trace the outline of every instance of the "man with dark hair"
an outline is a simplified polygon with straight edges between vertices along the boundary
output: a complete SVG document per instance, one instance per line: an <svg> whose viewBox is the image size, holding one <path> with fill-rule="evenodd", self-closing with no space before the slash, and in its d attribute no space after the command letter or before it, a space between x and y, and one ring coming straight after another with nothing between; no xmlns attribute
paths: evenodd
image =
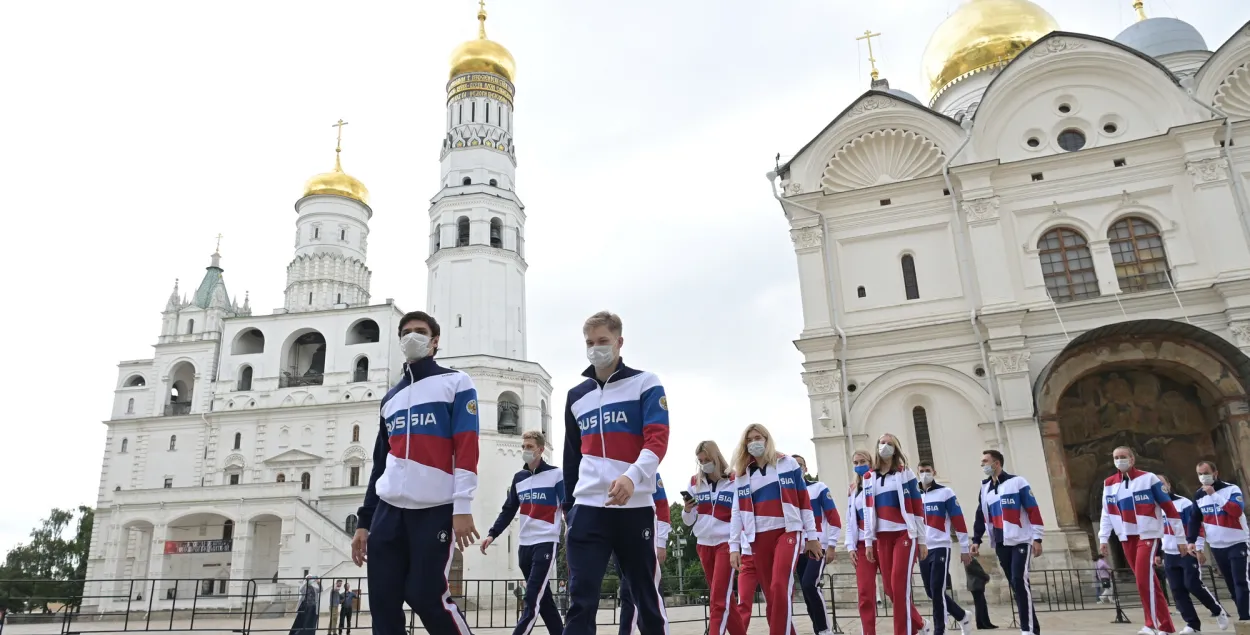
<svg viewBox="0 0 1250 635"><path fill-rule="evenodd" d="M1221 480L1214 462L1204 460L1197 464L1196 471L1201 487L1194 495L1194 501L1200 512L1192 516L1186 533L1190 549L1195 549L1200 535L1204 536L1206 545L1210 550L1233 597L1240 622L1250 620L1250 552L1250 529L1246 526L1244 494L1237 485ZM1206 556L1198 549L1197 554L1200 565L1206 565Z"/></svg>
<svg viewBox="0 0 1250 635"><path fill-rule="evenodd" d="M982 483L979 502L975 517L972 556L979 556L979 547L986 533L988 518L990 543L994 548L1014 593L1022 633L1040 633L1036 612L1033 605L1029 575L1032 557L1040 556L1042 549L1043 524L1039 507L1028 483L1024 478L1004 472L1002 452L990 449L982 452L981 467L986 477Z"/></svg>
<svg viewBox="0 0 1250 635"><path fill-rule="evenodd" d="M462 550L478 537L470 511L477 484L478 440L478 409L476 389L466 373L441 367L434 360L441 328L434 318L423 312L411 312L399 320L399 347L406 360L401 379L381 401L379 430L375 444L372 471L363 503L358 512L358 528L352 542L353 559L359 567L368 560L374 635L400 635L406 632L405 601L416 613L430 635L471 635L468 626L451 597L447 577L453 549Z"/></svg>

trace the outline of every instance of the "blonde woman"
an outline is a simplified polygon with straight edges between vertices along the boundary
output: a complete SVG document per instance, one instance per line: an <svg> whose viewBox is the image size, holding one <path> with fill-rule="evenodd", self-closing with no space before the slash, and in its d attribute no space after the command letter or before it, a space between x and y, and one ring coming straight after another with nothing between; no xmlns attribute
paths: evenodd
<svg viewBox="0 0 1250 635"><path fill-rule="evenodd" d="M848 513L853 513L854 519L848 518L845 534L845 545L855 570L857 594L857 606L864 635L876 635L876 612L875 608L877 567L875 562L867 557L868 548L862 538L865 530L865 502L864 481L870 478L872 455L866 450L856 450L852 456L852 464L855 476L848 492Z"/></svg>
<svg viewBox="0 0 1250 635"><path fill-rule="evenodd" d="M894 606L893 617L895 635L914 635L918 633L931 633L930 626L922 619L913 602L911 580L915 562L926 557L923 500L916 475L910 470L897 438L889 433L880 436L872 470L864 481L865 513L863 539L865 543L867 560L878 564L882 573L883 585Z"/></svg>
<svg viewBox="0 0 1250 635"><path fill-rule="evenodd" d="M762 424L751 424L746 429L735 452L733 462L736 491L736 503L732 511L730 534L730 563L739 573L739 602L750 603L756 587L756 575L764 590L770 635L789 635L792 628L792 597L796 564L803 551L812 559L823 558L819 540L804 540L808 536L815 536L815 526L808 493L799 465L794 459L776 451L771 435ZM744 572L744 558L750 558L749 565Z"/></svg>
<svg viewBox="0 0 1250 635"><path fill-rule="evenodd" d="M715 441L707 440L696 445L697 473L691 477L689 488L681 493L684 500L682 515L683 524L691 528L697 539L697 550L709 587L709 635L723 635L727 630L730 635L745 635L746 629L737 610L729 610L728 605L732 596L733 570L730 564L729 548L730 526L735 500L734 480L724 457Z"/></svg>

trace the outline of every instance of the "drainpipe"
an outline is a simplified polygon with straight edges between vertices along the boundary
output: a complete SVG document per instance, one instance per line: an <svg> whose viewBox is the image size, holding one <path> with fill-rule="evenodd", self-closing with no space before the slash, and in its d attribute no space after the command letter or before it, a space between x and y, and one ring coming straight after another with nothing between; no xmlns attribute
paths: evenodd
<svg viewBox="0 0 1250 635"><path fill-rule="evenodd" d="M1206 110L1224 119L1225 141L1222 153L1228 165L1229 176L1232 183L1234 194L1234 200L1245 236L1250 242L1250 204L1239 171L1235 169L1235 165L1232 153L1233 137L1233 125L1231 117L1225 112L1198 99L1192 89L1183 89L1188 98Z"/></svg>
<svg viewBox="0 0 1250 635"><path fill-rule="evenodd" d="M950 195L953 212L956 247L958 253L960 276L969 298L969 315L970 325L978 345L984 371L983 383L991 402L991 409L994 420L997 443L1000 448L1006 449L998 400L993 389L994 373L988 357L985 339L978 325L979 301L979 294L971 278L971 264L969 260L967 242L960 210L961 198L953 185L950 175L950 167L953 161L965 148L972 136L973 121L971 117L965 117L962 123L965 133L963 140L953 153L948 156L943 166L942 173L946 188Z"/></svg>
<svg viewBox="0 0 1250 635"><path fill-rule="evenodd" d="M825 274L830 283L826 289L829 296L830 317L832 326L841 343L837 353L841 393L840 406L846 438L847 467L851 467L853 456L849 402L846 353L848 346L848 339L838 320L838 299L836 278L832 258L833 245L823 213L816 209L791 201L785 201L776 190L776 182L777 173L769 172L767 176L770 186L770 193L783 206L790 205L815 214L819 221L822 234L822 252Z"/></svg>

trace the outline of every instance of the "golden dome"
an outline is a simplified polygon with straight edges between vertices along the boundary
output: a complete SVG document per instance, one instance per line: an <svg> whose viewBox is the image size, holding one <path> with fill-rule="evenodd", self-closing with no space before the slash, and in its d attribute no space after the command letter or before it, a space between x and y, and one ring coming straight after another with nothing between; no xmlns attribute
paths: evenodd
<svg viewBox="0 0 1250 635"><path fill-rule="evenodd" d="M318 174L312 177L306 182L303 196L322 195L330 195L347 197L368 205L368 190L361 181L343 172L337 153L334 171Z"/></svg>
<svg viewBox="0 0 1250 635"><path fill-rule="evenodd" d="M1058 28L1058 24L1050 14L1029 0L968 0L941 24L931 37L923 57L923 73L933 99L956 81L972 73L1010 60L1038 39Z"/></svg>
<svg viewBox="0 0 1250 635"><path fill-rule="evenodd" d="M510 82L514 81L516 67L514 58L504 46L487 38L485 31L486 12L484 8L484 2L479 2L480 8L477 16L479 21L479 35L477 39L466 41L453 50L450 60L450 70L449 79L468 73L483 72L495 74L503 77Z"/></svg>

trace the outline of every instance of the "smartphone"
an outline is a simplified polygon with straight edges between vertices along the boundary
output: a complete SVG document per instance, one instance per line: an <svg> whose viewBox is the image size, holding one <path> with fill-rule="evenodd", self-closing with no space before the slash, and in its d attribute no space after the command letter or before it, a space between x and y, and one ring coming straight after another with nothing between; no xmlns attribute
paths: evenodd
<svg viewBox="0 0 1250 635"><path fill-rule="evenodd" d="M686 491L681 491L680 493L684 501L688 502L692 500L692 496Z"/></svg>

